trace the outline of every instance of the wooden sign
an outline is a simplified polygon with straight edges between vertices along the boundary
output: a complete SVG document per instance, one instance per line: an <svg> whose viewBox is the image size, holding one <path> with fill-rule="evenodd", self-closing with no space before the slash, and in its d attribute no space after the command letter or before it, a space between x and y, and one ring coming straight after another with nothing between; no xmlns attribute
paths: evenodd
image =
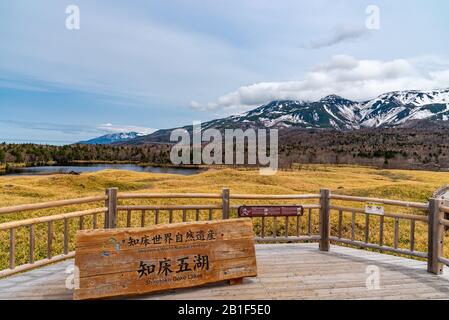
<svg viewBox="0 0 449 320"><path fill-rule="evenodd" d="M76 238L75 265L79 274L79 287L74 292L74 299L90 299L147 293L169 289L191 287L214 282L257 276L253 229L251 219L231 219L229 220L183 223L163 225L141 228L95 230L78 231Z"/></svg>
<svg viewBox="0 0 449 320"><path fill-rule="evenodd" d="M241 206L238 210L239 217L254 217L275 216L302 216L304 213L304 208L301 206Z"/></svg>

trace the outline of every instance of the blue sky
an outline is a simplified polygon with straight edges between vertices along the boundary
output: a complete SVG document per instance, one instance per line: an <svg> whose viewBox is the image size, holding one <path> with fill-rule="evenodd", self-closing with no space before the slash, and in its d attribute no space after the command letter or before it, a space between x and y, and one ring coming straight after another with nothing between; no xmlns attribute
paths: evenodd
<svg viewBox="0 0 449 320"><path fill-rule="evenodd" d="M247 110L274 99L297 99L314 100L329 94L338 94L356 100L368 99L387 91L409 89L432 89L449 87L449 3L445 1L399 0L395 1L331 0L326 1L210 0L129 1L49 0L0 1L0 140L11 142L70 143L111 132L134 130L148 132L152 129L167 128L188 124L195 120L208 120ZM77 5L80 10L80 30L66 29L67 5ZM366 29L366 7L375 4L380 10L380 29Z"/></svg>

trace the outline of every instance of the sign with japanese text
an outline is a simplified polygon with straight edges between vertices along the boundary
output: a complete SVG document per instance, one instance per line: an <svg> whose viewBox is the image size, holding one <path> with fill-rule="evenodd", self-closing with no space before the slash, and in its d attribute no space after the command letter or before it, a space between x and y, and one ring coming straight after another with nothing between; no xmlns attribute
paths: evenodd
<svg viewBox="0 0 449 320"><path fill-rule="evenodd" d="M365 206L365 213L369 214L380 215L384 215L384 206L383 208L382 204L374 203L367 203Z"/></svg>
<svg viewBox="0 0 449 320"><path fill-rule="evenodd" d="M190 287L218 281L238 279L257 275L254 241L251 219L233 219L229 220L171 224L140 228L96 230L84 230L77 233L76 239L75 264L79 274L79 288L75 288L74 299L90 299L147 293L170 289Z"/></svg>
<svg viewBox="0 0 449 320"><path fill-rule="evenodd" d="M304 213L304 208L301 206L240 206L238 210L239 217L254 217L275 216L302 216Z"/></svg>

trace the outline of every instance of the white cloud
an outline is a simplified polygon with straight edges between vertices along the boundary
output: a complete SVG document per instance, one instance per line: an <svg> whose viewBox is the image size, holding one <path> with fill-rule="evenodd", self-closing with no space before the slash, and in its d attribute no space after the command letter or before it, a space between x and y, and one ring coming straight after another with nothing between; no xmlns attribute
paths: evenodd
<svg viewBox="0 0 449 320"><path fill-rule="evenodd" d="M340 26L340 27L335 28L335 32L329 37L325 39L317 40L311 42L306 48L315 49L319 49L336 45L345 42L358 40L367 37L370 33L368 29L363 27Z"/></svg>
<svg viewBox="0 0 449 320"><path fill-rule="evenodd" d="M242 112L273 100L283 100L287 99L315 101L329 94L336 94L351 99L361 101L370 99L384 93L399 90L410 90L414 89L425 90L449 87L449 64L439 66L440 70L425 71L417 67L417 59L398 59L386 61L380 60L359 60L349 55L338 55L331 58L328 62L317 65L304 75L303 80L282 82L263 82L240 87L235 91L219 97L216 101L203 104L192 102L191 107L200 110L221 110L228 113Z"/></svg>
<svg viewBox="0 0 449 320"><path fill-rule="evenodd" d="M97 125L97 129L103 131L111 133L118 133L135 132L143 134L150 134L156 131L156 129L149 128L136 126L132 126L114 125L110 123L106 123L108 124L102 124L98 126Z"/></svg>

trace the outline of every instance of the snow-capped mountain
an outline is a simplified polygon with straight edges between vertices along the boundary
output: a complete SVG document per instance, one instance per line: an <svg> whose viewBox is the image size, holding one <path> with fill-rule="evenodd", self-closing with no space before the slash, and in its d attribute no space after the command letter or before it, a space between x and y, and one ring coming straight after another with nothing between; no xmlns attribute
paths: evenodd
<svg viewBox="0 0 449 320"><path fill-rule="evenodd" d="M372 100L364 102L351 101L333 94L315 102L295 101L274 101L240 115L231 116L227 118L211 121L203 124L203 128L216 127L214 128L253 127L278 128L294 127L311 128L330 128L342 130L370 127L383 127L400 125L412 120L449 120L449 89L442 90L422 91L401 91L384 94Z"/></svg>
<svg viewBox="0 0 449 320"><path fill-rule="evenodd" d="M316 102L293 100L273 101L244 113L202 123L202 129L214 128L218 129L253 128L297 128L351 130L366 128L372 128L402 126L413 126L418 120L445 121L449 120L449 89L421 91L400 91L383 94L372 100L361 102L352 101L336 95L327 96ZM138 137L125 142L127 144L162 143L169 142L170 133L174 129L163 129L146 136ZM191 131L193 126L187 124L184 129Z"/></svg>
<svg viewBox="0 0 449 320"><path fill-rule="evenodd" d="M432 120L443 120L445 121L449 119L449 89L443 90L421 91L401 91L384 94L375 99L364 104L360 113L361 126L368 127L394 126L406 123L411 120L421 120L425 119Z"/></svg>
<svg viewBox="0 0 449 320"><path fill-rule="evenodd" d="M118 142L125 142L136 138L145 135L140 133L134 132L127 132L125 133L118 133L108 134L92 139L85 141L78 142L78 144L110 144Z"/></svg>

